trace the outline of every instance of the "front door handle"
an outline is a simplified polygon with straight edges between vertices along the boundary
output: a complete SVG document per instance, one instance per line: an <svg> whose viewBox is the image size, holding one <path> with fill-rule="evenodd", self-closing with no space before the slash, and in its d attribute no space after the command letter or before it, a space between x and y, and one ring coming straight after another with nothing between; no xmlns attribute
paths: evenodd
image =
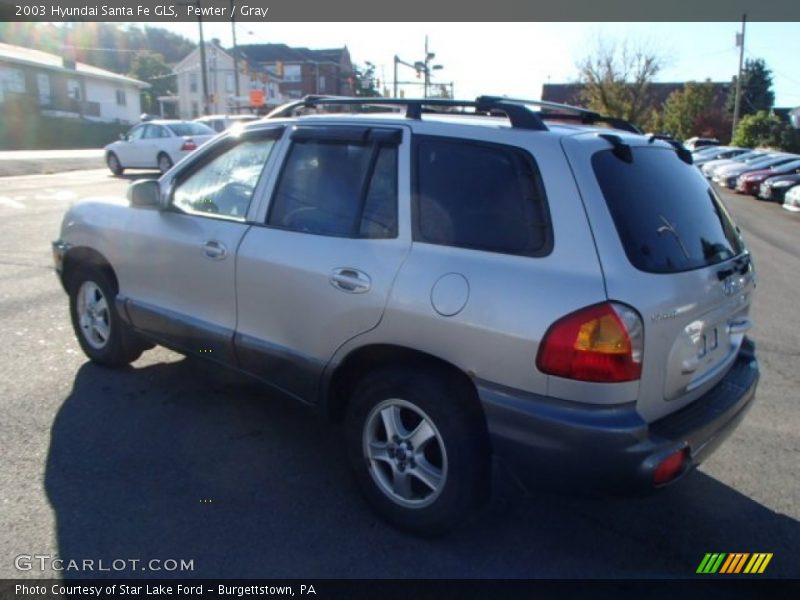
<svg viewBox="0 0 800 600"><path fill-rule="evenodd" d="M224 244L215 240L208 240L202 247L205 256L214 260L221 260L225 258L227 254L227 250Z"/></svg>
<svg viewBox="0 0 800 600"><path fill-rule="evenodd" d="M344 268L338 268L333 270L329 278L330 283L337 289L350 293L365 293L371 288L371 279L366 273L353 268L346 267Z"/></svg>

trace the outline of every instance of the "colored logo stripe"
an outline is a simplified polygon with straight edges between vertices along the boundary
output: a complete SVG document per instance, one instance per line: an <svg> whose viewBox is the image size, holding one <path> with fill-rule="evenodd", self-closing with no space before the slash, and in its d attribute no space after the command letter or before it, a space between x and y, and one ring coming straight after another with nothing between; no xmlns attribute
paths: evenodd
<svg viewBox="0 0 800 600"><path fill-rule="evenodd" d="M716 573L726 556L726 553L707 553L696 572L706 574L712 574Z"/></svg>
<svg viewBox="0 0 800 600"><path fill-rule="evenodd" d="M733 573L739 573L743 566L746 560L751 555L748 553L733 553L728 555L728 559L720 570L720 573L732 574Z"/></svg>
<svg viewBox="0 0 800 600"><path fill-rule="evenodd" d="M754 554L744 571L744 573L759 574L764 572L774 553L757 553Z"/></svg>
<svg viewBox="0 0 800 600"><path fill-rule="evenodd" d="M762 574L773 557L773 553L706 553L697 569L696 573L701 574L737 574L741 573L750 574Z"/></svg>

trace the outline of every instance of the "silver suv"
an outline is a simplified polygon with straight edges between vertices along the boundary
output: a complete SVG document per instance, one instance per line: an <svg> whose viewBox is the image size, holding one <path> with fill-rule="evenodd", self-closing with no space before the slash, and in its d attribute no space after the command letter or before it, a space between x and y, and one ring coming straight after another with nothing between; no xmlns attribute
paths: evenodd
<svg viewBox="0 0 800 600"><path fill-rule="evenodd" d="M753 267L739 231L685 149L642 135L630 124L572 107L495 97L466 101L308 97L234 133L224 134L180 162L159 180L138 181L129 187L129 204L88 202L71 208L53 250L79 343L90 360L112 367L130 363L155 343L247 373L343 424L354 475L372 506L392 524L427 536L452 528L487 497L493 454L528 481L572 481L587 487L660 487L678 480L699 463L734 429L752 403L759 375L753 345L745 336L754 281ZM340 112L296 117L294 111L330 105ZM341 112L368 102L372 112Z"/></svg>

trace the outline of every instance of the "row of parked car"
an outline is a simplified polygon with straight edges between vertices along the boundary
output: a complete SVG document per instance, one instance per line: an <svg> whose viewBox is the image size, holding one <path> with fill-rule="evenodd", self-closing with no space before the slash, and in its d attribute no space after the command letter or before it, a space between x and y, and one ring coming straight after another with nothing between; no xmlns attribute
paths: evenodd
<svg viewBox="0 0 800 600"><path fill-rule="evenodd" d="M800 155L763 149L751 149L727 146L704 146L693 151L694 164L698 166L706 178L710 179L719 185L742 194L748 194L762 200L782 203L785 209L795 212L800 212Z"/></svg>

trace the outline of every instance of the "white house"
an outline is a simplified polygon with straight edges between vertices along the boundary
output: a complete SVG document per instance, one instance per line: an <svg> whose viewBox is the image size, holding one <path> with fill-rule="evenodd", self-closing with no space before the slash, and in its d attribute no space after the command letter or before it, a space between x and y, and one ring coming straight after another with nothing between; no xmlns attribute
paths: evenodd
<svg viewBox="0 0 800 600"><path fill-rule="evenodd" d="M257 108L251 105L251 91L263 92L264 104L268 106L275 106L283 102L279 87L280 81L274 73L263 72L257 73L251 70L241 69L246 64L244 60L240 61L239 86L237 91L233 56L221 47L217 39L205 44L206 64L206 81L208 96L205 105L206 114L232 114ZM204 109L201 52L199 46L173 67L177 82L178 117L185 119L191 119L204 114Z"/></svg>
<svg viewBox="0 0 800 600"><path fill-rule="evenodd" d="M0 111L7 105L15 104L47 116L78 117L96 121L130 123L138 122L141 112L140 91L150 86L143 82L83 63L72 61L67 58L32 49L0 43Z"/></svg>

